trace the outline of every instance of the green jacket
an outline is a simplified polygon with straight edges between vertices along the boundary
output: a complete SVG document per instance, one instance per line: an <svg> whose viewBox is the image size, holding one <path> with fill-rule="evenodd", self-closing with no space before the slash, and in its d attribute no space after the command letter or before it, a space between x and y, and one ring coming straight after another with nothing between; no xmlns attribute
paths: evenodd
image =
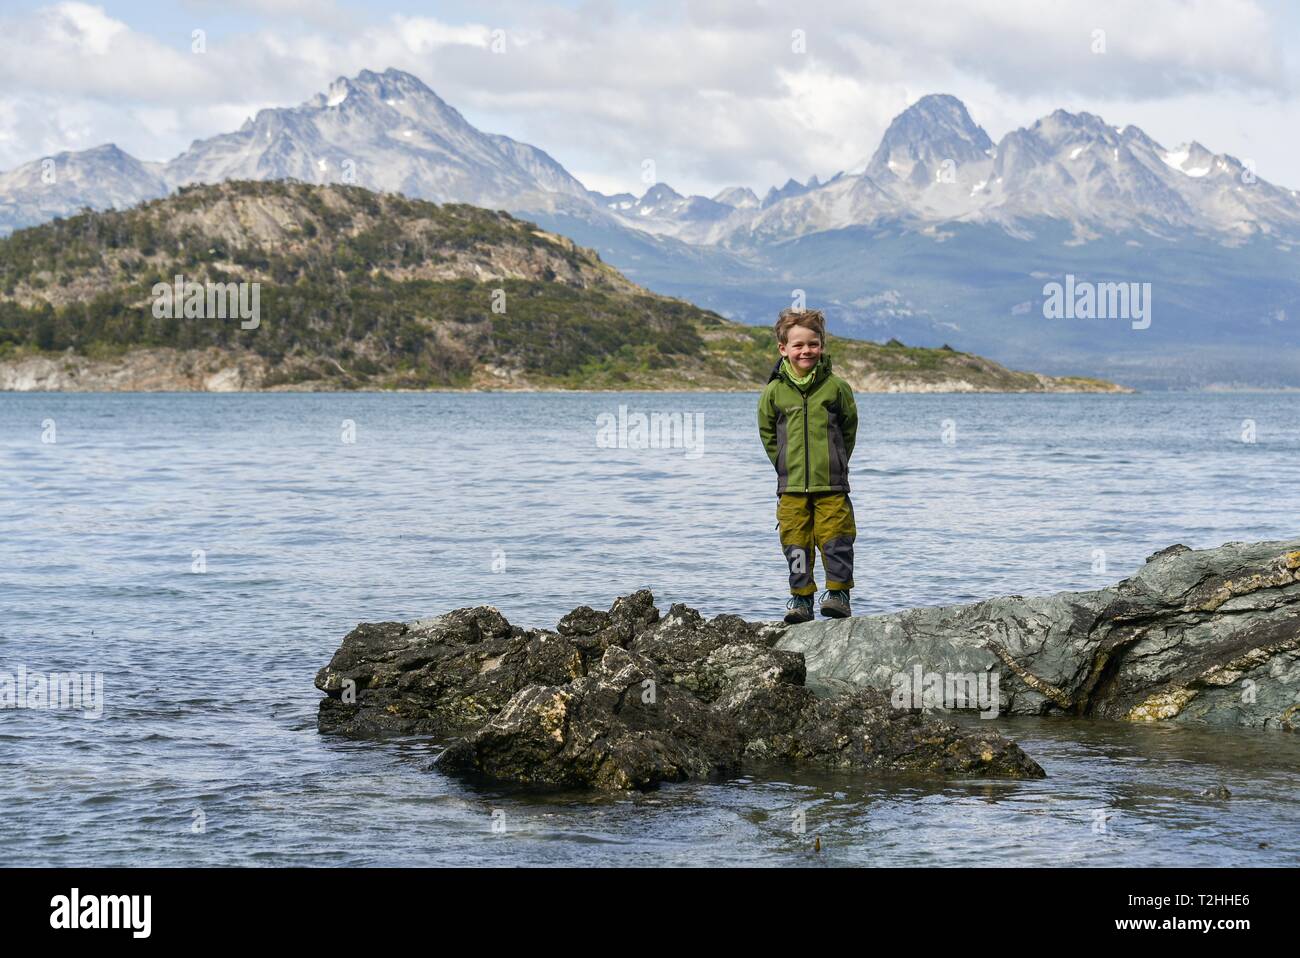
<svg viewBox="0 0 1300 958"><path fill-rule="evenodd" d="M778 361L760 397L758 407L758 428L765 449L778 474L777 493L849 492L848 463L855 445L858 415L852 390L844 380L832 374L830 359L823 355L814 369L813 380L802 391L793 383Z"/></svg>

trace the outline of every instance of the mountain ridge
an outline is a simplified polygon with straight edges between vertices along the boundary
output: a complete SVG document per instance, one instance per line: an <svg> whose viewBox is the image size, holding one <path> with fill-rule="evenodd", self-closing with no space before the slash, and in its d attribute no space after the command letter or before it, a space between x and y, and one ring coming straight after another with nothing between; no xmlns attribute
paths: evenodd
<svg viewBox="0 0 1300 958"><path fill-rule="evenodd" d="M1094 114L1059 109L992 142L957 98L942 93L924 96L893 119L872 155L850 170L771 188L760 198L750 187L732 186L710 197L681 194L666 183L651 184L641 196L589 191L548 153L532 145L477 130L417 77L392 69L343 77L298 106L262 109L237 131L200 140L167 164L142 164L118 150L57 155L54 183L43 183L41 159L0 176L0 227L70 213L84 205L127 205L176 186L232 176L356 184L413 197L505 209L594 249L638 283L747 323L760 323L798 288L826 308L831 331L883 340L894 335L930 347L949 340L1002 362L1122 378L1150 389L1245 381L1268 387L1300 386L1300 341L1288 317L1300 316L1300 193L1270 184L1233 155L1212 153L1195 140L1168 150L1135 126L1113 127ZM1023 319L1048 282L1069 273L1094 282L1151 281L1159 308L1157 324L1142 338L1116 339L1110 331Z"/></svg>
<svg viewBox="0 0 1300 958"><path fill-rule="evenodd" d="M1159 216L1116 221L1187 226L1199 217L1214 230L1287 230L1286 236L1300 243L1300 191L1271 185L1231 154L1213 154L1194 139L1169 151L1135 126L1112 127L1096 114L1059 110L1008 133L995 145L958 98L947 94L925 94L892 120L868 162L820 182L817 176L769 188L761 200L749 186L732 186L710 197L680 194L665 182L653 184L627 208L610 207L610 197L588 189L544 150L499 134L482 133L415 75L391 68L340 77L298 106L264 108L234 131L192 141L188 148L164 163L139 162L112 144L41 158L0 174L0 230L76 211L75 198L47 189L47 206L37 211L30 195L24 213L15 215L15 188L42 193L32 171L44 162L103 161L103 151L114 151L104 198L129 193L113 187L131 182L137 191L240 178L294 178L309 182L352 182L433 200L517 207L527 201L546 203L539 193L567 196L651 233L672 234L696 243L717 242L720 233L734 234L771 207L833 187L870 196L875 206L848 206L835 221L812 219L781 235L788 237L814 229L869 224L890 213L924 224L984 215L1001 224L1044 213L1046 204L1022 183L999 189L997 183L1034 173L1028 184L1064 197L1050 213L1079 215L1084 201L1110 199L1133 207L1132 188L1145 186ZM1062 186L1077 185L1091 175L1100 179L1092 193L1069 203ZM719 207L741 216L710 231L691 230L692 223L719 221ZM1224 193L1229 184L1260 187L1251 203ZM367 165L367 143L385 146L385 162ZM935 186L965 185L967 195L942 198ZM1122 172L1108 171L1097 148L1112 150L1111 163L1126 162ZM865 189L852 182L862 177L873 182ZM154 197L130 193L132 201Z"/></svg>

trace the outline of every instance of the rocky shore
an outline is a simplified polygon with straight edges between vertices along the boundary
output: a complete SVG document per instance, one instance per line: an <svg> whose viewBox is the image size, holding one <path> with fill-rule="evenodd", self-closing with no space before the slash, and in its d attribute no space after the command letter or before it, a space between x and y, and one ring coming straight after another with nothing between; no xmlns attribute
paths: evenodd
<svg viewBox="0 0 1300 958"><path fill-rule="evenodd" d="M648 788L659 782L704 779L742 769L746 761L991 777L1044 777L1044 770L1017 745L990 728L959 727L935 714L951 709L978 709L984 714L1051 714L1293 730L1300 721L1300 551L1299 539L1192 550L1178 544L1154 554L1139 573L1105 589L1040 597L1006 596L975 603L789 626L723 614L707 621L695 610L677 603L662 617L647 589L617 599L607 613L582 606L565 615L552 630L514 627L492 606L464 608L417 622L360 623L318 674L320 732L352 736L426 735L446 743L437 764L448 771L526 784L611 790Z"/></svg>
<svg viewBox="0 0 1300 958"><path fill-rule="evenodd" d="M828 767L912 770L941 775L1044 777L1044 771L1015 744L992 730L968 731L914 709L892 707L888 695L872 688L846 690L823 698L806 685L802 654L773 648L786 627L779 623L751 623L731 614L705 621L698 612L678 603L662 618L649 590L616 599L608 613L581 606L564 616L553 630L514 627L493 607L463 608L428 620L358 625L316 678L316 686L329 695L319 704L319 731L356 736L423 734L448 742L437 763L446 770L527 784L617 790L646 788L663 781L703 779L740 769L748 758Z"/></svg>
<svg viewBox="0 0 1300 958"><path fill-rule="evenodd" d="M229 392L261 389L270 371L267 360L250 352L233 352L210 347L202 350L181 350L162 348L133 350L120 357L109 359L94 359L72 353L31 356L0 362L0 391L99 392L130 391Z"/></svg>
<svg viewBox="0 0 1300 958"><path fill-rule="evenodd" d="M919 675L937 701L950 677L975 675L997 680L999 712L1008 714L1063 714L1145 722L1162 721L1224 727L1245 727L1294 731L1300 724L1300 539L1254 543L1234 542L1203 551L1176 544L1150 556L1141 571L1109 588L1039 597L1005 596L967 605L911 609L896 613L798 625L787 631L775 648L803 654L811 683L828 687L913 688ZM935 702L936 707L963 707L962 702Z"/></svg>

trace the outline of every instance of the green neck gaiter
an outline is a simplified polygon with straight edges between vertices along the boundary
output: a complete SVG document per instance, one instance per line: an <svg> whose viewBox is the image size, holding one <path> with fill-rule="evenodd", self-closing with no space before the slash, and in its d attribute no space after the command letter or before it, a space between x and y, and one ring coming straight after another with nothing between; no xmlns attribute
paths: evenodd
<svg viewBox="0 0 1300 958"><path fill-rule="evenodd" d="M820 361L804 376L798 376L793 366L790 362L788 358L783 358L782 363L785 373L796 386L803 387L809 384L815 375Z"/></svg>

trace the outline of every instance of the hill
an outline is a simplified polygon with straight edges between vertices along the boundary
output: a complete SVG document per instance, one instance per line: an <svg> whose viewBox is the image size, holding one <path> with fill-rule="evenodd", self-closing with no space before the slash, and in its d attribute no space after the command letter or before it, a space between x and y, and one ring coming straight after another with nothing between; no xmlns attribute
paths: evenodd
<svg viewBox="0 0 1300 958"><path fill-rule="evenodd" d="M0 242L0 389L298 389L416 388L755 389L765 383L776 353L771 329L747 326L637 286L591 251L507 213L460 204L437 204L345 185L313 185L292 181L231 181L192 187L123 211L89 212L21 231ZM837 371L862 391L1116 391L1112 383L1011 371L980 357L947 349L921 349L836 338L829 347ZM223 313L228 284L244 284ZM234 315L239 304L257 316Z"/></svg>

